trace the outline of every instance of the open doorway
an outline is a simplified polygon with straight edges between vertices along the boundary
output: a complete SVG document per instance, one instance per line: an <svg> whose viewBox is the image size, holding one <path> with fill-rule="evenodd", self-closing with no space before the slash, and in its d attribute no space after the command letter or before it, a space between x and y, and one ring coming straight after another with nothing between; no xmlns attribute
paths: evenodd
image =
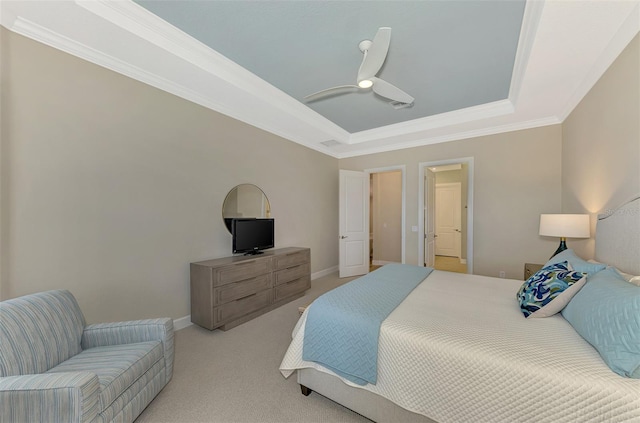
<svg viewBox="0 0 640 423"><path fill-rule="evenodd" d="M433 267L437 269L462 273L472 273L473 241L473 158L464 158L443 161L420 163L419 233L423 234L418 247L418 256L425 259L420 261L426 266Z"/></svg>
<svg viewBox="0 0 640 423"><path fill-rule="evenodd" d="M366 170L370 176L370 211L369 230L370 234L369 245L370 270L374 270L382 265L390 263L404 263L404 227L405 223L404 216L404 205L405 201L404 184L405 175L404 166Z"/></svg>

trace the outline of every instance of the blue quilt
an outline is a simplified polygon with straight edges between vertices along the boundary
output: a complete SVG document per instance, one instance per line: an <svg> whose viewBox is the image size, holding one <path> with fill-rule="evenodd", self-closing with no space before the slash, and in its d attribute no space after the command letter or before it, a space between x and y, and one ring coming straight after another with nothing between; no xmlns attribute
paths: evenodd
<svg viewBox="0 0 640 423"><path fill-rule="evenodd" d="M346 379L360 385L375 384L377 380L378 341L381 323L404 299L408 294L432 272L432 268L401 264L388 264L375 271L326 293L314 301L308 310L303 345L303 359L321 364Z"/></svg>

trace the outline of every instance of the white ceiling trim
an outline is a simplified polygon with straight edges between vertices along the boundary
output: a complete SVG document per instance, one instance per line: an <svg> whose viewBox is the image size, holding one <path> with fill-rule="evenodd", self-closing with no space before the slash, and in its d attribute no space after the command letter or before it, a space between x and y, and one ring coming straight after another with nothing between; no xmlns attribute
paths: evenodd
<svg viewBox="0 0 640 423"><path fill-rule="evenodd" d="M518 103L519 96L527 66L529 60L544 7L544 1L532 1L530 0L525 2L525 7L521 31L517 47L509 93L509 99L513 105Z"/></svg>
<svg viewBox="0 0 640 423"><path fill-rule="evenodd" d="M288 95L194 38L168 23L132 1L93 0L95 1L76 1L77 5L86 9L130 33L150 42L163 50L192 64L241 90L263 99L272 107L280 109L288 114L329 134L334 139L348 143L349 133L308 107L301 108L299 102ZM251 124L257 120L257 116L250 114L245 115L247 109L241 106L239 111L234 107L235 112L232 117ZM213 109L227 115L229 107ZM282 132L281 129L261 127L271 132ZM225 103L233 103L232 99L225 99Z"/></svg>
<svg viewBox="0 0 640 423"><path fill-rule="evenodd" d="M510 100L502 100L494 102L426 117L355 133L351 135L350 140L348 144L355 144L373 141L384 138L388 139L410 133L418 133L439 128L443 128L484 119L511 114L515 111L513 105Z"/></svg>
<svg viewBox="0 0 640 423"><path fill-rule="evenodd" d="M548 75L559 70L549 64L549 54L544 54L559 27L566 33L584 31L574 37L578 40L591 34L602 37L595 27L600 20L598 7L592 7L591 2L527 1L508 99L474 107L351 134L293 98L131 1L94 0L70 2L34 2L4 1L0 3L2 25L13 31L81 58L313 149L338 158L388 151L559 123L563 121L638 31L640 26L639 2L618 2L602 34L611 38L598 53L597 61L582 61L589 64L588 71L582 72L584 65L576 75L581 79L573 85L561 84L539 96L540 87L548 87ZM621 26L612 32L611 24L629 9L629 5L634 8ZM542 26L546 41L541 47L537 34ZM333 139L339 144L329 147L322 143ZM584 51L579 43L570 47L578 52ZM581 2L585 5L577 9L566 9ZM563 45L565 54L572 51ZM77 23L70 28L69 21ZM548 98L557 98L554 104Z"/></svg>
<svg viewBox="0 0 640 423"><path fill-rule="evenodd" d="M367 146L366 150L347 150L344 145L342 150L334 151L332 155L338 159L353 157L368 154L381 153L403 149L454 141L516 131L558 124L562 122L558 118L554 116L522 122L516 122L499 125L478 128L465 131L461 130L453 133L437 136L426 136L420 139L405 141L399 141L392 144L388 143L380 142L374 145ZM337 150L342 146L336 146Z"/></svg>

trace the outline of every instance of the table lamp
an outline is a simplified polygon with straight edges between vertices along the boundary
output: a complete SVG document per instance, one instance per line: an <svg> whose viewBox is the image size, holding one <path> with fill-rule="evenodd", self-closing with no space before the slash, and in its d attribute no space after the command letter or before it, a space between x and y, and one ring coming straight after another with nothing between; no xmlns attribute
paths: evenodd
<svg viewBox="0 0 640 423"><path fill-rule="evenodd" d="M539 236L551 236L560 237L560 244L558 248L551 257L567 249L566 242L566 238L590 238L590 223L588 214L541 214L540 219Z"/></svg>

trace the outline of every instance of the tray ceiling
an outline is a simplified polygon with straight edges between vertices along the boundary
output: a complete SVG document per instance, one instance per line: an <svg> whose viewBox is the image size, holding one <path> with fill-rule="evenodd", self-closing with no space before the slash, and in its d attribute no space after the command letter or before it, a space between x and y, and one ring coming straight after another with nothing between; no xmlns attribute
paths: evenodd
<svg viewBox="0 0 640 423"><path fill-rule="evenodd" d="M640 28L640 2L603 0L545 1L323 1L6 1L0 2L2 25L9 29L273 133L336 157L346 157L559 123L563 121ZM395 109L369 90L305 102L304 96L324 88L354 83L362 57L357 43L373 37L380 26L392 27L390 50L379 76L415 97L413 108Z"/></svg>

